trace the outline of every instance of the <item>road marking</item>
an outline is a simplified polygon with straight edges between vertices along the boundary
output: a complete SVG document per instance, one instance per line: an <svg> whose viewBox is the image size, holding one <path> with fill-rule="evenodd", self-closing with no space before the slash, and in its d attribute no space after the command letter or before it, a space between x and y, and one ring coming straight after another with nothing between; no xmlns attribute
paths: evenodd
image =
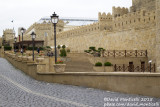
<svg viewBox="0 0 160 107"><path fill-rule="evenodd" d="M17 83L13 81L7 77L3 75L0 75L0 77L1 77L7 80L11 83L18 87L26 92L39 96L40 96L54 100L60 102L67 103L78 106L85 107L93 107L88 105L87 105L75 102L63 99L51 96L42 94L40 93L35 92Z"/></svg>

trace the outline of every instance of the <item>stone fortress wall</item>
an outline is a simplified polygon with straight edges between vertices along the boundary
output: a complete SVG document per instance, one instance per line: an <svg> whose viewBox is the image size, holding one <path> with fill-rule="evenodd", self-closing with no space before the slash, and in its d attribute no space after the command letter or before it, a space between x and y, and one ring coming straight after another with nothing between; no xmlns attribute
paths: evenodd
<svg viewBox="0 0 160 107"><path fill-rule="evenodd" d="M65 22L61 21L57 24L57 45L66 45L73 52L83 52L91 46L100 47L104 48L107 50L148 50L148 53L149 59L157 59L153 56L155 56L156 48L155 49L156 43L156 15L155 10L156 12L155 5L156 5L155 0L132 0L133 4L130 8L130 9L122 7L113 7L112 10L112 15L111 13L105 14L107 13L99 13L98 16L98 22L88 25L83 26L75 27L73 29L66 31L62 30L64 29L64 23ZM31 31L33 30L35 31L37 35L36 40L44 40L46 45L54 46L54 44L53 27L50 22L45 22L41 23L36 23L31 26L26 32L25 34L25 38L31 40L30 35ZM46 35L48 36L43 36Z"/></svg>
<svg viewBox="0 0 160 107"><path fill-rule="evenodd" d="M37 38L38 40L42 40L43 37L45 32L49 33L51 33L51 29L53 34L54 29L53 24L52 26L51 22L45 22L45 21L42 23L35 23L28 28L24 35L24 37L26 40L30 40L31 38L30 33L31 35L32 31L36 32L37 36L38 34ZM57 28L57 32L59 32L63 31L64 23L61 19L57 25L56 30ZM42 31L43 33L44 34L41 33ZM48 35L52 36L50 34Z"/></svg>
<svg viewBox="0 0 160 107"><path fill-rule="evenodd" d="M82 52L92 46L105 48L107 50L148 50L148 53L149 59L155 59L156 31L156 18L155 9L145 10L147 9L141 8L139 11L138 7L139 8L136 4L138 1L134 0L133 1L134 6L137 6L137 7L137 11L132 11L126 8L114 7L113 6L113 11L111 15L111 13L105 14L107 13L99 13L98 16L99 21L96 23L90 25L82 26L73 29L68 31L61 32L57 34L57 45L63 45L63 44L67 46L74 52ZM51 46L55 46L54 45L53 37L52 36L50 43ZM148 1L149 4L154 4L154 8L155 6L155 0L151 1ZM148 6L146 3L146 7ZM142 6L145 7L145 5Z"/></svg>
<svg viewBox="0 0 160 107"><path fill-rule="evenodd" d="M149 58L150 59L154 58L155 48L155 28L150 28L152 29L147 28L149 29L137 29L139 30L134 29L119 31L111 32L105 31L107 32L95 31L91 32L87 34L70 36L66 37L61 37L57 38L57 44L62 45L64 44L70 48L72 52L84 52L84 50L86 50L91 46L95 46L96 48L101 47L106 49L107 50L148 50L148 54ZM53 43L50 45L53 45L54 42L50 42Z"/></svg>
<svg viewBox="0 0 160 107"><path fill-rule="evenodd" d="M156 24L156 35L157 33L156 38L156 47L155 45L156 49L156 55L155 53L156 58L157 70L158 71L160 71L160 0L157 0L156 3L156 18L157 16L156 21L157 19Z"/></svg>
<svg viewBox="0 0 160 107"><path fill-rule="evenodd" d="M125 14L121 16L116 17L113 21L113 31L117 30L130 29L134 28L138 29L142 28L155 27L156 22L155 11L154 9L154 11L150 11L148 12L144 10L142 10L140 11L134 12L126 14Z"/></svg>
<svg viewBox="0 0 160 107"><path fill-rule="evenodd" d="M155 10L156 8L155 3L156 5L156 0L132 0L132 5L131 10L132 12L143 9L151 11L149 10Z"/></svg>
<svg viewBox="0 0 160 107"><path fill-rule="evenodd" d="M54 31L54 27L52 23L51 25L51 22L47 22L45 21L41 23L35 23L28 28L24 35L24 40L32 40L31 37L31 35L30 35L33 31L36 32L36 40L44 40L45 43L43 43L47 46L49 44L50 40L53 35ZM61 19L57 25L56 30L57 28L57 32L59 32L63 31L64 23Z"/></svg>
<svg viewBox="0 0 160 107"><path fill-rule="evenodd" d="M155 9L153 11L153 9L149 11L144 9L144 8L135 12L129 12L129 10L128 8L114 7L112 9L112 14L108 13L106 16L106 13L99 13L98 16L99 21L96 23L90 25L82 26L78 27L68 31L58 33L58 37L66 37L81 34L91 32L97 30L103 31L107 30L112 31L120 31L126 29L124 30L135 28L137 29L142 28L155 27L156 22ZM138 7L137 4L141 4L141 1L133 0L133 4ZM154 1L156 0L152 0L152 3L151 0L146 0L145 3L147 3L152 4L156 2ZM154 5L155 8L155 3ZM144 4L143 2L142 4Z"/></svg>

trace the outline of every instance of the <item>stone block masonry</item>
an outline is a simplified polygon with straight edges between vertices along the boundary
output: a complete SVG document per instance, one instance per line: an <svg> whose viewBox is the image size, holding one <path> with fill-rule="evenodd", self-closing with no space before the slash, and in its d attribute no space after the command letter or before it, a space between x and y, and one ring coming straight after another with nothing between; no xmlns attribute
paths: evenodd
<svg viewBox="0 0 160 107"><path fill-rule="evenodd" d="M19 69L20 69L27 74L37 80L49 82L56 83L71 85L82 86L101 89L112 91L121 92L131 94L136 94L143 95L147 96L160 97L160 73L125 73L119 72L121 73L113 72L98 72L100 73L94 72L65 72L61 73L49 72L38 72L37 65L35 64L29 64L23 63L23 67L28 68L26 69L22 68L22 62L15 60L9 56L5 54L5 57L8 61Z"/></svg>
<svg viewBox="0 0 160 107"><path fill-rule="evenodd" d="M156 18L157 16L156 25L156 55L155 53L156 59L157 71L160 72L160 0L157 0L156 3Z"/></svg>

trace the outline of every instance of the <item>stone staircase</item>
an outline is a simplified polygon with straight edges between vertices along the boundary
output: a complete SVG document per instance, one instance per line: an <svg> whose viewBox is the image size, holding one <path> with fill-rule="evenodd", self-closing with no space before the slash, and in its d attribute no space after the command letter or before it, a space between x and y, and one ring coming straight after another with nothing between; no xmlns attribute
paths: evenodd
<svg viewBox="0 0 160 107"><path fill-rule="evenodd" d="M70 61L66 62L66 67L65 72L93 72L93 66L89 61L86 54L82 53L71 53L66 56L70 57Z"/></svg>

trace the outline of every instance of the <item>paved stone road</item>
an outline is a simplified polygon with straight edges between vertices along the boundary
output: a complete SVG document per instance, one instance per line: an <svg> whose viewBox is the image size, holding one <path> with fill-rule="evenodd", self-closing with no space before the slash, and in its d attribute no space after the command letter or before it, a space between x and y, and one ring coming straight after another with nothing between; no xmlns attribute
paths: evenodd
<svg viewBox="0 0 160 107"><path fill-rule="evenodd" d="M152 107L159 107L160 107L159 102L160 104L160 99L156 98L147 97L135 95L122 94L120 93L106 91L95 89L66 85L62 85L58 84L48 83L37 81L24 74L24 73L19 70L15 69L9 62L4 59L0 57L0 107L116 107L115 105L111 106L107 106L107 104L117 104L117 107L126 107L123 105L120 106L120 104L126 104L125 100L120 102L120 98L128 99L130 98L131 100L136 98L139 100L142 98L150 98L151 102L150 103L157 105ZM152 106L142 106L142 105L138 107L150 107ZM119 98L118 101L110 101L112 100L116 100L116 98ZM134 101L130 101L130 103L137 103ZM139 105L142 102L138 101L137 101ZM133 106L129 106L127 107L131 107ZM146 103L148 102L143 102Z"/></svg>

